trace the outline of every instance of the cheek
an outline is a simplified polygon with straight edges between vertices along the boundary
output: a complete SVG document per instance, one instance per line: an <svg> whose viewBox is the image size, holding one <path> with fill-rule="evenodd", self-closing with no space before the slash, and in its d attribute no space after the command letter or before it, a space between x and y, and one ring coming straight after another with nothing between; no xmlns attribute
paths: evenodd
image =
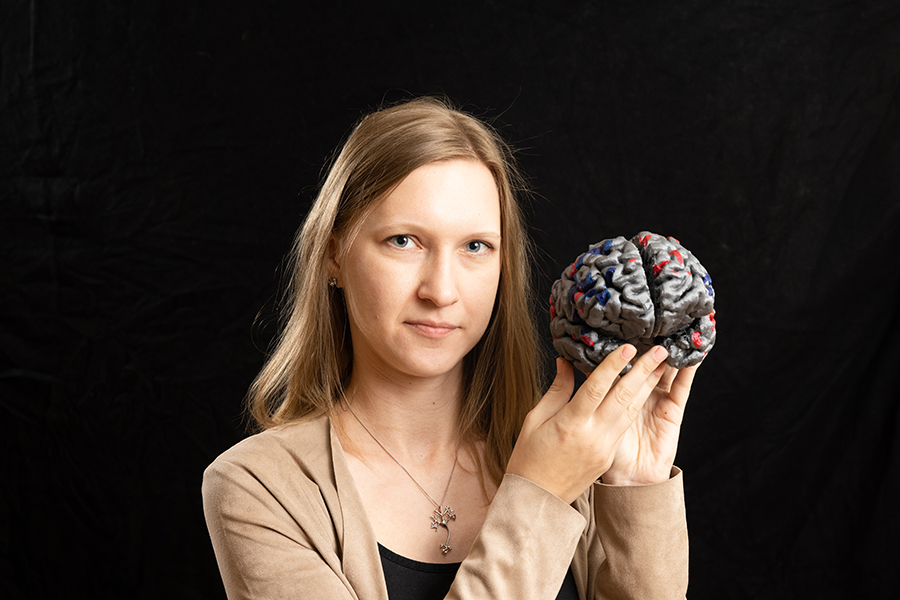
<svg viewBox="0 0 900 600"><path fill-rule="evenodd" d="M499 269L489 274L472 280L471 297L475 304L470 308L478 315L478 319L485 327L490 319L499 289Z"/></svg>
<svg viewBox="0 0 900 600"><path fill-rule="evenodd" d="M382 321L400 305L403 289L407 284L405 274L391 271L380 267L377 261L365 261L356 264L366 264L368 268L357 268L348 273L345 283L345 296L350 318L363 328L368 324Z"/></svg>

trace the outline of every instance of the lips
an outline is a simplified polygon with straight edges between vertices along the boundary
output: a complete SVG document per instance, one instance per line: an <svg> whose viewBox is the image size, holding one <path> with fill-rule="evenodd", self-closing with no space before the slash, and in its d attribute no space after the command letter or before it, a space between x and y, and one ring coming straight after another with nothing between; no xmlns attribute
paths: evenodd
<svg viewBox="0 0 900 600"><path fill-rule="evenodd" d="M407 321L406 324L410 326L419 333L427 337L437 338L444 337L450 334L459 327L450 323L423 320L421 321Z"/></svg>

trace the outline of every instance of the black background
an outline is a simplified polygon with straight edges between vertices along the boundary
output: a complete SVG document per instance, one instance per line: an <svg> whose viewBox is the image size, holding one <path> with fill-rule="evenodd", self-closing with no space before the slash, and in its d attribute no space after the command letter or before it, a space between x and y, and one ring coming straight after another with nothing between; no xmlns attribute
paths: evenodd
<svg viewBox="0 0 900 600"><path fill-rule="evenodd" d="M322 165L362 113L384 102L424 93L443 94L496 124L515 146L535 192L527 210L541 254L536 283L543 291L590 242L647 229L679 238L710 269L717 292L718 344L700 371L686 419L677 463L684 469L691 543L690 598L897 598L900 483L897 400L900 183L900 6L895 0L869 1L475 2L397 5L247 1L84 2L4 0L0 6L0 578L2 598L224 598L202 514L199 487L203 467L243 436L242 398L276 326L273 314L284 256L320 181Z"/></svg>

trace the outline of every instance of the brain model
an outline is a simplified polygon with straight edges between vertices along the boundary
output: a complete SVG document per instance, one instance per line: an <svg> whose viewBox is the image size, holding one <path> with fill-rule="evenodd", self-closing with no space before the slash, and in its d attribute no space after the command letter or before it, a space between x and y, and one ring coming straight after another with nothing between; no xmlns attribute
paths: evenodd
<svg viewBox="0 0 900 600"><path fill-rule="evenodd" d="M713 289L710 276L697 259L673 237L665 237L645 231L628 240L621 236L594 244L563 272L552 288L550 300L551 330L555 349L584 373L589 373L613 350L626 342L634 345L640 354L657 344L663 345L669 352L667 363L677 369L699 363L716 342L716 328Z"/></svg>

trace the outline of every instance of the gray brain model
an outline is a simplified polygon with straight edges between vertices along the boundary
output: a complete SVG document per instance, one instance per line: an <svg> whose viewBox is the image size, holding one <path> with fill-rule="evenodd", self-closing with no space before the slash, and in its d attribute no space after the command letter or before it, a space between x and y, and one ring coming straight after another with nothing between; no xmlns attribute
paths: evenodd
<svg viewBox="0 0 900 600"><path fill-rule="evenodd" d="M698 260L673 237L665 237L645 231L628 240L621 236L594 244L563 272L552 288L550 300L551 332L555 349L584 373L589 373L612 351L626 342L634 345L641 354L656 344L663 345L669 352L667 363L675 369L698 364L713 346L716 338L714 303L715 295L710 276Z"/></svg>

